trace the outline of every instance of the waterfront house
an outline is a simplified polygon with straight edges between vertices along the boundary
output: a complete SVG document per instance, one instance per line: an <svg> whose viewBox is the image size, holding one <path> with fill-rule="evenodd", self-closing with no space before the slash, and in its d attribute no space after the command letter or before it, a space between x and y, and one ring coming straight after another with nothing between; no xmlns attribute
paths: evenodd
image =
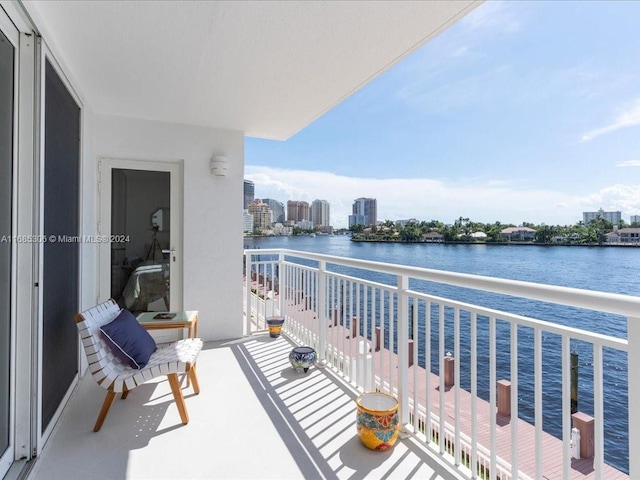
<svg viewBox="0 0 640 480"><path fill-rule="evenodd" d="M386 478L424 477L467 478L477 475L464 466L482 456L483 471L520 470L517 431L508 463L497 458L495 411L488 417L472 415L473 425L492 433L488 442L472 441L469 459L445 449L445 436L451 429L442 405L439 416L417 404L410 420L405 368L399 368L400 382L384 381L402 400L402 421L424 435L426 422L441 427L437 448L408 439L391 453L373 456L353 440L353 425L332 424L336 404L327 403L328 414L312 409L300 417L293 414L309 406L307 395L284 366L290 345L271 343L264 335L252 337L253 303L274 313L270 295L251 295L251 274L243 287L242 219L245 135L284 141L372 79L476 8L479 1L425 2L69 2L0 0L0 76L2 232L15 241L1 242L0 330L0 476L13 479L31 473L32 478L216 478L303 478L356 476L379 469ZM144 261L160 264L162 296L144 302L148 308L199 311L199 334L208 344L198 360L201 394L187 398L192 422L182 428L163 383L144 385L115 405L101 432L90 432L103 393L86 374L87 360L81 351L73 315L113 296L136 303L121 288ZM627 316L629 344L640 345L636 301L622 296L555 290L549 300L545 288L494 279L479 280L445 272L431 275L431 280L459 282L462 286L572 304ZM354 364L345 351L331 351L336 364L308 380L319 399L339 404L339 420L353 417L348 396L363 386L345 378L344 370ZM595 472L603 468L602 387L595 384ZM630 474L640 476L640 425L636 410L630 410ZM314 321L310 290L306 272L288 286L297 303ZM388 299L399 293L398 309L406 313L409 284L404 266L393 266L381 273L401 273L397 291L385 290ZM595 346L626 350L626 343L572 331ZM640 403L640 378L629 375L629 405ZM571 461L567 428L563 428L561 467L568 471ZM401 361L408 365L408 330L401 330ZM629 364L638 364L640 348L628 348ZM473 315L493 315L489 310L475 307ZM462 444L459 428L449 445ZM603 372L596 352L595 377ZM160 341L172 339L171 331L156 337ZM569 346L569 333L562 331L563 346ZM286 326L293 339L297 323ZM314 259L323 273L325 259ZM494 334L489 357L495 358ZM517 414L517 393L511 400ZM349 258L344 266L359 267Z"/></svg>
<svg viewBox="0 0 640 480"><path fill-rule="evenodd" d="M441 234L437 232L428 232L423 234L423 238L425 242L434 243L442 243L444 240L444 236Z"/></svg>
<svg viewBox="0 0 640 480"><path fill-rule="evenodd" d="M470 237L476 240L486 240L487 236L487 234L481 231L478 231L471 234Z"/></svg>
<svg viewBox="0 0 640 480"><path fill-rule="evenodd" d="M618 229L618 233L621 243L640 243L640 228L622 228Z"/></svg>
<svg viewBox="0 0 640 480"><path fill-rule="evenodd" d="M610 232L606 234L605 235L605 242L609 244L616 244L620 242L620 235L616 232Z"/></svg>
<svg viewBox="0 0 640 480"><path fill-rule="evenodd" d="M520 226L522 227L510 227L506 228L501 231L501 236L508 241L531 241L535 239L535 235L536 233L535 229L530 228Z"/></svg>

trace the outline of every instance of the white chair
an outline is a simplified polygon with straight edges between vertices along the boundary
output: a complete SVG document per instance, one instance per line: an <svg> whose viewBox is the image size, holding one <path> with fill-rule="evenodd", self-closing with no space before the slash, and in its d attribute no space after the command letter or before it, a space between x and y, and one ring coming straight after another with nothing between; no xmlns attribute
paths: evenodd
<svg viewBox="0 0 640 480"><path fill-rule="evenodd" d="M118 393L125 399L129 391L137 386L162 375L166 374L183 423L187 425L189 418L177 374L187 374L195 393L199 394L199 386L195 366L196 359L203 346L202 340L198 338L183 339L166 346L159 347L151 356L147 364L141 369L134 369L120 361L112 352L101 335L100 327L109 323L119 314L120 309L114 300L111 299L76 315L76 322L89 364L89 369L97 383L108 391L94 427L95 432L99 431Z"/></svg>

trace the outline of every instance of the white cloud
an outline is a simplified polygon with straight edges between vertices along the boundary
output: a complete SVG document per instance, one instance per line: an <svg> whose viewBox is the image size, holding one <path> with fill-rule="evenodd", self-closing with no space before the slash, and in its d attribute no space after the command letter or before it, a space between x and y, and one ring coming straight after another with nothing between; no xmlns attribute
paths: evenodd
<svg viewBox="0 0 640 480"><path fill-rule="evenodd" d="M640 213L640 185L627 185L618 184L601 189L595 193L585 197L580 200L580 204L583 206L585 211L597 211L600 207L607 211L621 211L624 217L630 215L635 215Z"/></svg>
<svg viewBox="0 0 640 480"><path fill-rule="evenodd" d="M617 114L612 123L588 132L582 136L582 141L589 141L602 135L608 134L623 128L640 125L640 99L636 99L632 106L623 109Z"/></svg>
<svg viewBox="0 0 640 480"><path fill-rule="evenodd" d="M575 196L562 191L525 187L513 181L489 179L467 179L457 182L449 182L426 178L395 178L383 179L347 177L324 171L291 170L247 165L245 169L245 178L255 181L257 197L274 198L286 204L287 200L304 200L310 202L316 199L326 199L331 205L331 222L334 227L346 227L354 199L361 197L372 197L378 200L378 220L416 218L420 220L440 220L449 224L461 215L475 221L486 222L520 223L524 221L551 224L573 224L582 219L582 212L600 208L619 210L628 215L640 212L640 186L617 185L605 188L589 196Z"/></svg>
<svg viewBox="0 0 640 480"><path fill-rule="evenodd" d="M626 161L620 162L615 165L618 167L640 167L640 160L630 160Z"/></svg>

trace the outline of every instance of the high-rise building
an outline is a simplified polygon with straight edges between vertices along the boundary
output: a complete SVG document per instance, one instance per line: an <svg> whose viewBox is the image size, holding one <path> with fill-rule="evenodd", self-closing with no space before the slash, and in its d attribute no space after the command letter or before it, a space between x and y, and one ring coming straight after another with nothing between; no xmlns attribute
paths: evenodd
<svg viewBox="0 0 640 480"><path fill-rule="evenodd" d="M287 221L293 224L295 224L300 221L306 220L310 220L309 204L304 201L299 201L289 200L287 203Z"/></svg>
<svg viewBox="0 0 640 480"><path fill-rule="evenodd" d="M260 199L255 199L248 207L248 211L253 217L253 231L258 232L270 229L271 225L271 211L267 204L263 203Z"/></svg>
<svg viewBox="0 0 640 480"><path fill-rule="evenodd" d="M600 217L614 225L618 225L621 220L621 212L617 211L605 212L602 208L595 212L583 212L583 223L586 225L593 220Z"/></svg>
<svg viewBox="0 0 640 480"><path fill-rule="evenodd" d="M295 226L296 226L303 230L307 231L311 231L315 228L314 227L313 223L309 220L301 220L303 221L298 221Z"/></svg>
<svg viewBox="0 0 640 480"><path fill-rule="evenodd" d="M377 200L373 198L364 198L360 197L354 201L352 213L356 220L364 220L363 226L367 226L376 225L377 221ZM350 223L352 219L350 215L349 219Z"/></svg>
<svg viewBox="0 0 640 480"><path fill-rule="evenodd" d="M631 224L640 223L640 215L631 215L630 218L630 222Z"/></svg>
<svg viewBox="0 0 640 480"><path fill-rule="evenodd" d="M348 227L350 228L355 225L365 225L366 223L366 219L364 215L357 215L353 214L348 216Z"/></svg>
<svg viewBox="0 0 640 480"><path fill-rule="evenodd" d="M404 219L396 220L394 224L398 227L404 228L406 226L410 224L415 224L417 225L419 223L418 220L414 218L409 218L411 219Z"/></svg>
<svg viewBox="0 0 640 480"><path fill-rule="evenodd" d="M253 232L253 215L249 214L248 210L244 208L243 213L243 233L249 232L249 233Z"/></svg>
<svg viewBox="0 0 640 480"><path fill-rule="evenodd" d="M317 199L312 202L311 207L311 220L314 226L330 226L330 207L329 203L325 200L319 200Z"/></svg>
<svg viewBox="0 0 640 480"><path fill-rule="evenodd" d="M272 223L285 223L285 217L284 206L282 202L272 199L264 198L266 199L262 199L262 202L268 205L272 212Z"/></svg>
<svg viewBox="0 0 640 480"><path fill-rule="evenodd" d="M243 209L248 209L248 205L254 201L255 197L255 186L254 182L244 179L244 198Z"/></svg>

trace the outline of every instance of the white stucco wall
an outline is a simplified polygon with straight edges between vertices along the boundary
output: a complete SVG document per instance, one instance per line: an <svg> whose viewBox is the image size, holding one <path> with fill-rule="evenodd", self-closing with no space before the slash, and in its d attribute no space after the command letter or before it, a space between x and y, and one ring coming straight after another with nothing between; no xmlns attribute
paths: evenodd
<svg viewBox="0 0 640 480"><path fill-rule="evenodd" d="M184 164L183 258L184 262L183 307L188 310L200 310L199 336L206 340L237 338L242 336L242 213L244 162L244 136L242 132L216 130L209 128L108 116L96 115L93 120L93 153L91 161L96 162L102 157L164 161L182 160ZM210 174L209 161L213 155L224 155L230 160L226 177L215 177ZM98 182L94 176L94 185Z"/></svg>

